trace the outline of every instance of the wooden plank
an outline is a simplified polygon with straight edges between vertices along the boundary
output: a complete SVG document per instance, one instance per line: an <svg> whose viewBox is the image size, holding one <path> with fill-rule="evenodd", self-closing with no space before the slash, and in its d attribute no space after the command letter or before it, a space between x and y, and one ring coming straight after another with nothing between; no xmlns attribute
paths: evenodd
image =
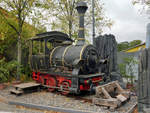
<svg viewBox="0 0 150 113"><path fill-rule="evenodd" d="M23 83L18 85L14 85L15 88L21 88L22 89L32 87L40 86L40 84L32 82L28 82L30 83Z"/></svg>
<svg viewBox="0 0 150 113"><path fill-rule="evenodd" d="M101 86L97 86L96 89L96 96L98 97L104 94L104 90L103 92L102 88L106 90L108 93L113 92L115 91L116 93L123 94L123 96L126 96L124 97L129 98L129 92L124 90L125 89L122 89L118 82L119 81L115 81L111 82L107 84Z"/></svg>
<svg viewBox="0 0 150 113"><path fill-rule="evenodd" d="M126 97L121 94L120 94L116 96L118 100L120 100L122 102L126 101L128 99Z"/></svg>
<svg viewBox="0 0 150 113"><path fill-rule="evenodd" d="M128 99L130 98L130 92L128 91L124 91L118 94L121 94Z"/></svg>
<svg viewBox="0 0 150 113"><path fill-rule="evenodd" d="M119 84L117 80L115 83L117 87L119 92L124 92L124 91Z"/></svg>
<svg viewBox="0 0 150 113"><path fill-rule="evenodd" d="M105 97L109 99L110 98L112 98L104 88L102 86L102 91Z"/></svg>
<svg viewBox="0 0 150 113"><path fill-rule="evenodd" d="M108 93L113 92L116 87L117 89L116 83L115 85L116 81L114 81L109 83L108 83L101 86L97 86L96 89L96 95L98 98L101 94L102 96L103 91L102 93L102 88L104 88Z"/></svg>
<svg viewBox="0 0 150 113"><path fill-rule="evenodd" d="M116 99L113 98L109 99L93 98L93 100L92 100L94 104L99 105L110 107L116 108L120 106L121 104L121 102Z"/></svg>
<svg viewBox="0 0 150 113"><path fill-rule="evenodd" d="M137 103L136 103L129 109L128 110L126 113L136 113L134 112L137 106Z"/></svg>
<svg viewBox="0 0 150 113"><path fill-rule="evenodd" d="M143 111L143 108L148 107L150 106L150 104L146 104L144 103L149 103L150 93L149 89L150 81L150 71L149 73L150 69L150 63L149 65L150 61L150 57L149 59L150 53L150 49L144 49L144 50L140 52L140 59L139 68L138 83L138 110L139 112Z"/></svg>
<svg viewBox="0 0 150 113"><path fill-rule="evenodd" d="M24 92L19 90L13 89L11 89L10 92L18 95L23 93Z"/></svg>
<svg viewBox="0 0 150 113"><path fill-rule="evenodd" d="M148 52L147 55L148 53L147 59L148 57L147 66L148 66L147 69L148 73L147 71L148 78L147 76L147 85L148 87L147 86L148 90L147 88L148 92L147 91L148 95L146 96L148 96L147 103L150 103L150 88L149 90L150 82L150 48L148 48ZM147 107L150 108L150 104L148 104Z"/></svg>
<svg viewBox="0 0 150 113"><path fill-rule="evenodd" d="M121 87L118 83L117 81L113 81L113 82L100 86L96 87L96 96L93 100L93 103L99 105L107 106L113 108L115 108L121 105L121 103L127 101L130 97L130 93L127 91L126 91L123 89ZM110 97L112 96L108 93L113 93L115 94L116 92L116 98L114 97Z"/></svg>

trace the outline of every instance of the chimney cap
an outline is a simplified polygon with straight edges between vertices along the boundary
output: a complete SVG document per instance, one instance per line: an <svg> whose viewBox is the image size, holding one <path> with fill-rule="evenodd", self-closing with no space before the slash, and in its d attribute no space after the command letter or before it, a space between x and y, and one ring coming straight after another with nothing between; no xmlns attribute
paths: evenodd
<svg viewBox="0 0 150 113"><path fill-rule="evenodd" d="M85 13L85 11L86 11L88 7L86 2L82 1L80 2L78 2L76 8L77 9L79 13ZM82 10L82 11L81 12L81 10Z"/></svg>
<svg viewBox="0 0 150 113"><path fill-rule="evenodd" d="M77 3L77 7L87 7L87 3L83 1L81 1Z"/></svg>

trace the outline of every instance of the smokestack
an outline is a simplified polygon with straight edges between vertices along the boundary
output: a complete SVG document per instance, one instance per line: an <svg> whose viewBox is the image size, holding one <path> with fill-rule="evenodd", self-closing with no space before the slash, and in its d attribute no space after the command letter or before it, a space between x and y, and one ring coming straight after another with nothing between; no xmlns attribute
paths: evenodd
<svg viewBox="0 0 150 113"><path fill-rule="evenodd" d="M146 39L146 48L150 48L150 23L148 23L147 26Z"/></svg>
<svg viewBox="0 0 150 113"><path fill-rule="evenodd" d="M84 16L87 9L88 8L86 2L80 1L82 2L78 2L77 5L77 7L76 8L79 15L79 26L78 39L78 43L77 44L81 45L82 44L83 45L85 41L84 30Z"/></svg>

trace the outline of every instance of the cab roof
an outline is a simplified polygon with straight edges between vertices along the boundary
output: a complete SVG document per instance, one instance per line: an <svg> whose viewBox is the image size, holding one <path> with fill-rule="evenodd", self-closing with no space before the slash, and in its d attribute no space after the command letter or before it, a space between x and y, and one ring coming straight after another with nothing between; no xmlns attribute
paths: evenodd
<svg viewBox="0 0 150 113"><path fill-rule="evenodd" d="M69 41L73 42L74 41L70 38L69 37L67 34L57 31L53 31L49 32L46 32L38 34L36 34L36 36L29 39L31 40L42 41L46 39L48 40L61 41L61 42L65 41Z"/></svg>

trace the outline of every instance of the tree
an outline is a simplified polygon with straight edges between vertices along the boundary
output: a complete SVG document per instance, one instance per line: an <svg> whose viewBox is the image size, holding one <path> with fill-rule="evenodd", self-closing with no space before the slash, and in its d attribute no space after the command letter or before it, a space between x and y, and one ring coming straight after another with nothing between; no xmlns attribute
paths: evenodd
<svg viewBox="0 0 150 113"><path fill-rule="evenodd" d="M142 41L140 40L134 40L130 42L126 41L122 42L117 45L118 47L118 51L120 51L128 49L136 46L142 43Z"/></svg>
<svg viewBox="0 0 150 113"><path fill-rule="evenodd" d="M120 72L125 79L126 77L127 82L130 82L132 85L134 82L135 75L134 77L134 75L135 71L134 73L135 67L138 63L136 59L134 57L130 56L129 57L125 57L123 60L123 63L121 64L119 64Z"/></svg>
<svg viewBox="0 0 150 113"><path fill-rule="evenodd" d="M63 32L70 34L69 35L71 39L72 35L75 39L77 37L78 25L78 15L76 9L76 3L82 0L47 0L45 3L45 8L50 11L46 11L51 13L49 13L53 18L54 16L52 23L52 29L64 31ZM106 27L111 27L112 23L113 22L104 15L103 4L99 0L95 0L95 8L96 30L98 34L102 33L102 28L108 26ZM92 22L91 3L92 5L91 0L88 0L87 3L89 8L85 16L85 20L86 34L89 34L88 28L89 30L91 27Z"/></svg>
<svg viewBox="0 0 150 113"><path fill-rule="evenodd" d="M141 5L143 7L140 9L142 13L145 11L146 11L145 14L146 12L149 16L150 12L150 0L132 0L133 5Z"/></svg>
<svg viewBox="0 0 150 113"><path fill-rule="evenodd" d="M134 40L130 42L129 45L130 49L132 47L134 47L142 43L142 41L140 40Z"/></svg>
<svg viewBox="0 0 150 113"><path fill-rule="evenodd" d="M17 61L18 59L18 64L19 64L17 68L17 79L19 79L20 72L21 58L21 42L23 27L25 23L25 21L29 16L33 15L33 10L35 10L36 4L37 4L41 1L39 0L0 0L0 5L1 9L2 9L6 10L7 14L6 12L5 14L3 10L0 10L0 14L3 19L4 22L8 24L7 25L11 27L16 33L18 38L17 37L18 41L18 53L17 57L18 55ZM11 23L12 20L16 20L18 22L15 25ZM8 17L9 15L9 19Z"/></svg>
<svg viewBox="0 0 150 113"><path fill-rule="evenodd" d="M126 42L122 42L117 45L118 47L118 51L120 51L125 50L129 48L129 42L125 41Z"/></svg>
<svg viewBox="0 0 150 113"><path fill-rule="evenodd" d="M148 0L132 0L133 5L138 4L136 3L140 4L145 5L150 5L150 1Z"/></svg>
<svg viewBox="0 0 150 113"><path fill-rule="evenodd" d="M17 74L16 71L18 64L16 61L17 53L17 35L15 31L4 21L1 15L0 16L0 51L0 83L3 82L7 82L13 80L15 80ZM40 30L42 29L38 29L31 25L27 23L25 23L23 27L21 43L22 43L22 47L21 48L23 52L22 51L21 74L20 80L25 80L21 78L29 79L28 78L30 77L27 75L31 74L31 71L28 64L28 57L27 57L29 52L28 49L28 45L26 40L31 37L36 36L34 35L42 31ZM7 18L9 18L9 22L13 25L16 26L17 24L17 20L11 17L10 17L9 13L5 10L4 9L0 9L3 13L7 14Z"/></svg>

